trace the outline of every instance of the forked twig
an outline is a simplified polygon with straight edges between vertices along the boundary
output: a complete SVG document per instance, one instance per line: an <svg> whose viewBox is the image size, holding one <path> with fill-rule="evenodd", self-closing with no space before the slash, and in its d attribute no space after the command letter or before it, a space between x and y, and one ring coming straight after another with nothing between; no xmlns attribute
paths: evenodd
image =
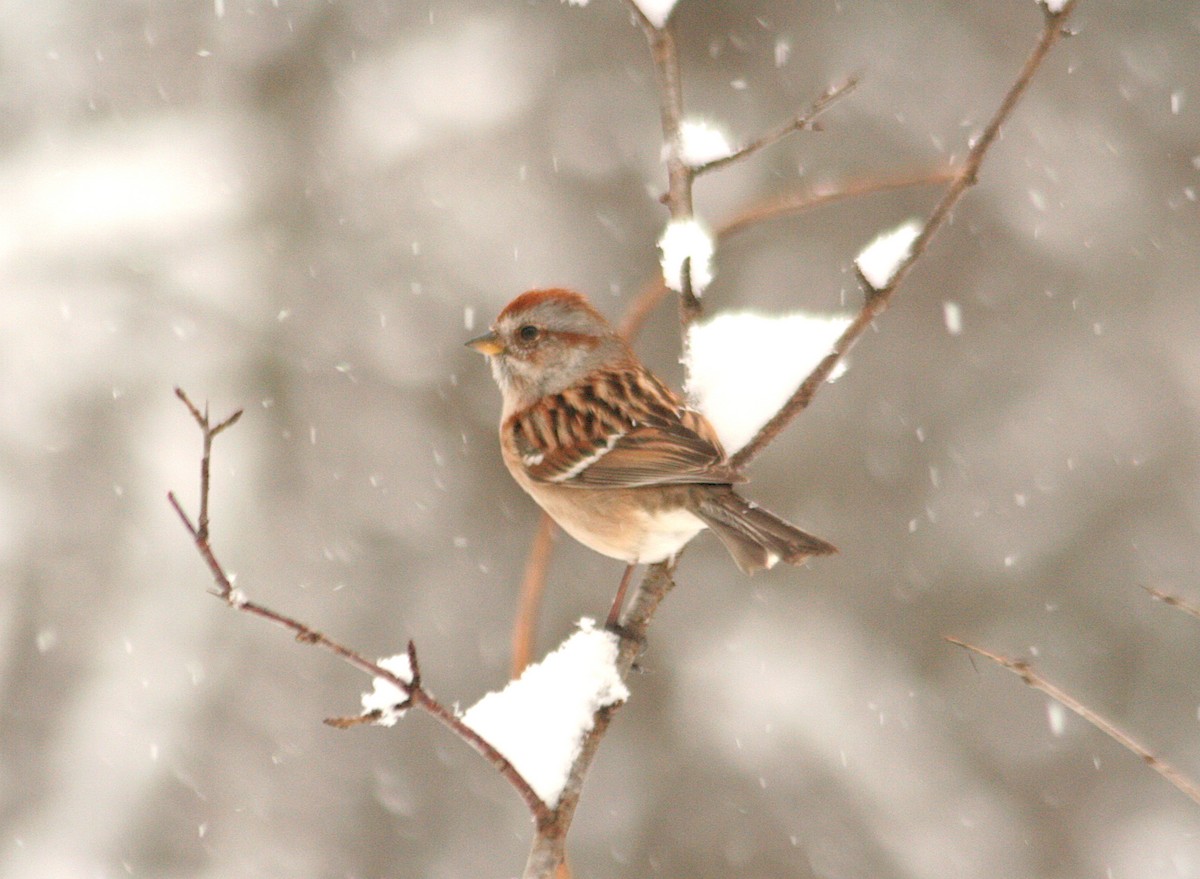
<svg viewBox="0 0 1200 879"><path fill-rule="evenodd" d="M857 88L859 81L858 77L851 77L830 87L811 104L807 109L776 128L743 145L729 154L692 167L693 178L713 171L745 158L781 140L790 134L804 130L815 130L817 117L839 100L848 95Z"/></svg>
<svg viewBox="0 0 1200 879"><path fill-rule="evenodd" d="M900 262L888 283L878 290L867 285L865 302L858 314L835 343L832 350L801 384L786 403L729 462L736 467L743 467L761 452L809 403L840 362L874 320L887 309L895 292L915 263L925 252L932 238L947 220L952 210L967 190L976 183L979 169L1005 122L1028 87L1034 75L1050 51L1066 33L1063 26L1079 0L1067 0L1060 11L1052 12L1043 6L1045 23L1037 43L997 110L971 147L963 164L956 172L941 200L936 205L912 244L906 257Z"/></svg>
<svg viewBox="0 0 1200 879"><path fill-rule="evenodd" d="M173 492L168 492L168 501L191 536L198 551L208 567L216 584L215 595L234 609L260 618L291 631L298 642L319 647L337 656L352 666L374 677L382 678L406 694L406 700L395 709L419 708L437 719L489 761L521 795L536 820L540 822L547 820L550 810L520 773L502 754L426 690L422 684L415 646L411 640L407 646L412 679L407 680L300 621L246 598L242 592L234 587L232 579L216 557L209 540L208 527L209 466L213 439L221 432L234 424L242 414L241 410L215 425L210 422L207 405L202 412L179 387L175 389L176 396L185 404L203 434L201 473L200 517L193 523ZM368 713L356 718L333 718L326 721L331 725L342 728L378 720L379 714Z"/></svg>
<svg viewBox="0 0 1200 879"><path fill-rule="evenodd" d="M648 41L658 84L659 108L669 187L662 199L673 222L694 220L693 185L696 177L746 157L794 132L812 127L817 116L856 87L857 79L851 78L830 88L807 109L783 125L744 145L730 154L696 166L689 164L684 155L682 137L684 107L678 50L670 27L658 27L649 19L635 0L623 0ZM685 258L680 272L679 313L681 332L686 335L687 329L702 313L701 301L694 291L693 268Z"/></svg>
<svg viewBox="0 0 1200 879"><path fill-rule="evenodd" d="M1150 750L1110 721L1040 675L1027 661L998 654L953 637L945 637L946 641L989 660L1019 676L1028 686L1042 692L1066 708L1077 714L1107 736L1138 757L1194 802L1200 805L1200 787L1194 781L1170 764L1154 755Z"/></svg>
<svg viewBox="0 0 1200 879"><path fill-rule="evenodd" d="M207 401L203 413L198 409L181 389L177 387L174 393L185 405L203 432L203 447L201 461L199 513L194 535L199 540L207 541L209 530L208 500L209 496L211 450L213 439L223 431L236 423L242 415L244 410L239 409L215 426L210 424Z"/></svg>

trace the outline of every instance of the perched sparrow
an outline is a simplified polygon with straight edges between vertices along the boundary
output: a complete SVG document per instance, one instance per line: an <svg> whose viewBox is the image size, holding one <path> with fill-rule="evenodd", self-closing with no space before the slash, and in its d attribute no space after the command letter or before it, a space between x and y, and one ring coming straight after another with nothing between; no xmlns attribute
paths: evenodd
<svg viewBox="0 0 1200 879"><path fill-rule="evenodd" d="M741 498L730 485L745 480L729 466L716 432L702 414L690 408L643 366L635 354L582 295L559 288L524 292L501 311L490 332L466 344L487 356L503 397L500 431L502 458L516 481L566 532L593 550L632 564L660 562L673 556L704 527L712 528L745 573L772 567L779 559L796 565L810 556L836 552L834 547Z"/></svg>

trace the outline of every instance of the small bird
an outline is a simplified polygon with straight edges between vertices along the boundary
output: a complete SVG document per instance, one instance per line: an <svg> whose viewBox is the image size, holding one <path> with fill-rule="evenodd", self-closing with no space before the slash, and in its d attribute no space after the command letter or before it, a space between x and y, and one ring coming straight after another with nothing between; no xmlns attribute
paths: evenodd
<svg viewBox="0 0 1200 879"><path fill-rule="evenodd" d="M516 482L572 537L595 551L628 563L608 623L615 626L634 565L666 561L707 526L721 540L741 570L749 574L782 561L797 565L808 557L836 552L835 547L743 499L731 486L745 480L730 464L715 431L704 415L686 405L642 364L634 352L583 295L563 289L541 289L522 293L502 310L488 333L465 343L487 356L503 399L499 436L503 460Z"/></svg>

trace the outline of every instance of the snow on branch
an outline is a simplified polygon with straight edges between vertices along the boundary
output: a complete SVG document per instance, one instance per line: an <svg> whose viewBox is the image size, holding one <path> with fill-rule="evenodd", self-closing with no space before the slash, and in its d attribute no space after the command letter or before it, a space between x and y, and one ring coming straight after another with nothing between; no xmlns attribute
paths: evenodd
<svg viewBox="0 0 1200 879"><path fill-rule="evenodd" d="M870 286L875 290L882 290L890 284L901 264L909 257L912 245L922 230L922 223L915 219L910 219L893 230L881 233L859 253L855 260L858 270Z"/></svg>
<svg viewBox="0 0 1200 879"><path fill-rule="evenodd" d="M661 253L661 261L663 276L668 287L680 293L684 292L685 282L684 268L686 263L690 273L690 292L699 297L713 279L712 259L715 251L715 239L700 221L693 217L687 219L673 220L668 223L658 243Z"/></svg>
<svg viewBox="0 0 1200 879"><path fill-rule="evenodd" d="M687 370L685 390L691 403L712 423L729 455L742 448L784 404L827 353L849 324L850 317L816 315L800 312L774 316L748 312L725 312L704 323L690 326L683 362Z"/></svg>
<svg viewBox="0 0 1200 879"><path fill-rule="evenodd" d="M411 702L410 690L402 689L389 680L381 677L374 677L372 692L363 694L361 700L364 714L373 716L373 722L382 726L391 727L403 716ZM413 683L413 671L409 654L399 654L379 659L376 663L382 668L391 672L402 681Z"/></svg>
<svg viewBox="0 0 1200 879"><path fill-rule="evenodd" d="M654 28L663 29L672 11L678 0L629 0ZM565 0L569 5L582 7L588 5L589 0Z"/></svg>
<svg viewBox="0 0 1200 879"><path fill-rule="evenodd" d="M678 0L632 0L653 26L660 29L664 27Z"/></svg>
<svg viewBox="0 0 1200 879"><path fill-rule="evenodd" d="M487 694L461 716L464 723L494 746L510 762L551 810L556 806L580 750L584 736L593 729L594 717L598 710L625 701L630 695L616 666L620 639L610 632L596 628L593 620L583 617L576 632L541 662L527 667L519 678L500 691Z"/></svg>
<svg viewBox="0 0 1200 879"><path fill-rule="evenodd" d="M708 121L701 119L683 119L680 128L680 158L688 165L694 167L704 166L715 161L728 158L734 151L725 132Z"/></svg>

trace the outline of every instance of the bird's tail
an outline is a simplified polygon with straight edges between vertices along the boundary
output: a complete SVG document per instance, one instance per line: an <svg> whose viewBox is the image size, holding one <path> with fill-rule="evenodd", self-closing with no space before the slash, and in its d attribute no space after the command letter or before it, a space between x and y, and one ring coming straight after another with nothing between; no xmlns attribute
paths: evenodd
<svg viewBox="0 0 1200 879"><path fill-rule="evenodd" d="M742 571L749 574L761 569L769 569L780 560L797 565L810 556L837 553L834 546L797 528L786 521L742 498L731 489L714 490L706 485L706 490L697 492L693 512L708 525L726 547Z"/></svg>

